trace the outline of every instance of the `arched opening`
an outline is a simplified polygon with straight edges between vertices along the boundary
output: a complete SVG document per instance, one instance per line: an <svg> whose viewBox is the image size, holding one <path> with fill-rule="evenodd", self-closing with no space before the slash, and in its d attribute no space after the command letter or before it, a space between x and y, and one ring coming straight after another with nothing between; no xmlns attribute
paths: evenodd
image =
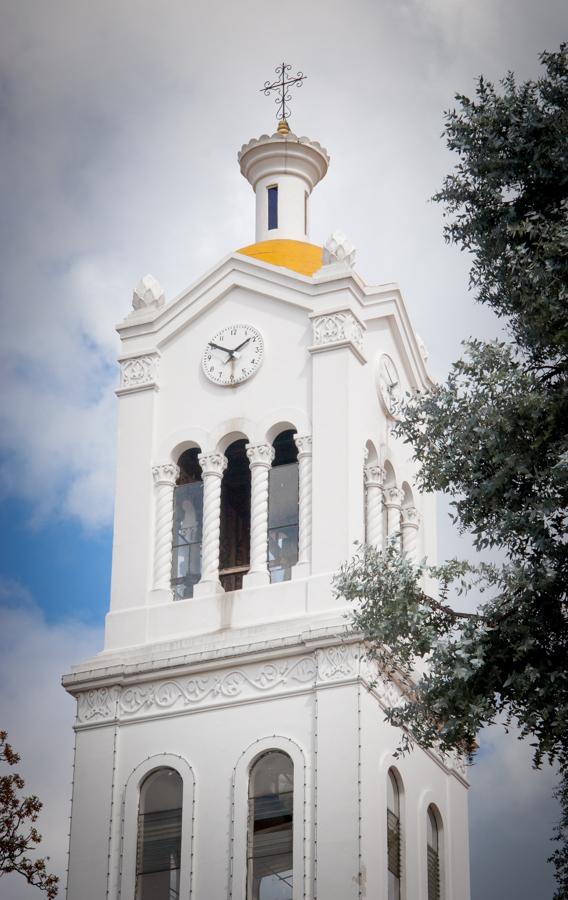
<svg viewBox="0 0 568 900"><path fill-rule="evenodd" d="M175 600L193 597L194 586L201 578L201 555L203 508L203 487L201 471L198 459L199 447L184 451L178 461L180 473L174 492L173 542L172 547L172 572L171 583Z"/></svg>
<svg viewBox="0 0 568 900"><path fill-rule="evenodd" d="M180 877L183 783L179 773L171 768L163 768L150 773L143 782L140 789L138 826L135 900L171 900L179 895Z"/></svg>
<svg viewBox="0 0 568 900"><path fill-rule="evenodd" d="M427 811L427 892L428 900L440 900L441 896L440 861L440 834L441 830L439 814L434 806L430 805Z"/></svg>
<svg viewBox="0 0 568 900"><path fill-rule="evenodd" d="M221 494L220 553L220 580L226 592L241 589L243 575L248 571L250 563L250 523L251 475L246 452L246 439L239 439L230 444L225 451L228 463L222 479Z"/></svg>
<svg viewBox="0 0 568 900"><path fill-rule="evenodd" d="M268 565L271 583L290 580L292 568L298 561L299 512L298 452L294 439L294 431L288 430L280 433L273 441L275 455L269 475L268 532Z"/></svg>
<svg viewBox="0 0 568 900"><path fill-rule="evenodd" d="M402 508L414 507L414 501L413 492L407 481L403 482L401 487L403 494Z"/></svg>
<svg viewBox="0 0 568 900"><path fill-rule="evenodd" d="M400 791L398 777L393 769L389 769L387 776L387 851L388 873L388 900L400 900L401 894L401 830L400 807Z"/></svg>
<svg viewBox="0 0 568 900"><path fill-rule="evenodd" d="M282 751L272 750L260 756L252 767L249 780L249 816L247 862L247 900L293 900L293 763L290 757Z"/></svg>

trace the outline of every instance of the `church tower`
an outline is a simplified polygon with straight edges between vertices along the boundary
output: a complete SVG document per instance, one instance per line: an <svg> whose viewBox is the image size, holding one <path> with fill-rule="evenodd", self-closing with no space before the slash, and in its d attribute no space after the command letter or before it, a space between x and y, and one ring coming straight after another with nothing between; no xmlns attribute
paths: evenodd
<svg viewBox="0 0 568 900"><path fill-rule="evenodd" d="M409 558L436 557L434 499L416 492L411 453L391 435L399 397L406 391L431 387L423 346L414 331L397 284L368 286L354 270L355 249L337 232L323 246L309 243L311 194L328 170L329 154L318 142L291 133L285 115L276 133L249 140L238 154L240 169L256 195L256 242L230 254L169 303L155 278L145 276L134 291L133 309L117 327L121 338L117 476L111 595L103 651L65 675L64 686L78 701L67 899L81 900L469 900L467 785L462 761L419 748L404 758L394 758L399 736L381 712L398 701L396 687L377 676L357 637L346 629L346 603L333 593L332 576L362 540L381 547L393 535Z"/></svg>

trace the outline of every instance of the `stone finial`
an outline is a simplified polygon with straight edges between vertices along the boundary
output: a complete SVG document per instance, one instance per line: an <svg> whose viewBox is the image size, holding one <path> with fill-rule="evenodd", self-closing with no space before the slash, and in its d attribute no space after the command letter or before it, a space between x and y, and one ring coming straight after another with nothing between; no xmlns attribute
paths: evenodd
<svg viewBox="0 0 568 900"><path fill-rule="evenodd" d="M324 266L339 263L350 268L354 266L356 254L356 249L342 232L337 231L332 233L326 242L323 249L323 262Z"/></svg>
<svg viewBox="0 0 568 900"><path fill-rule="evenodd" d="M132 305L135 310L143 309L160 308L165 304L165 294L163 289L155 277L148 273L140 280L135 289L133 294Z"/></svg>

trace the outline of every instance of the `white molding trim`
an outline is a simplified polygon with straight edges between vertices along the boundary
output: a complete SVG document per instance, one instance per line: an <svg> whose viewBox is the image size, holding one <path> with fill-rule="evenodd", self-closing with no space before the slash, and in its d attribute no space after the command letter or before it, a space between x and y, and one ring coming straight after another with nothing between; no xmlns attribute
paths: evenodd
<svg viewBox="0 0 568 900"><path fill-rule="evenodd" d="M180 881L180 900L191 900L193 891L193 853L195 810L195 777L192 767L183 756L172 753L164 753L151 756L140 762L131 772L122 791L122 831L120 845L118 900L132 900L135 894L136 876L136 856L139 798L140 787L144 779L153 771L163 768L171 768L178 772L183 782L181 858Z"/></svg>
<svg viewBox="0 0 568 900"><path fill-rule="evenodd" d="M306 869L305 862L308 855L308 832L307 811L309 807L307 792L307 783L306 754L299 744L290 738L280 735L274 735L260 738L244 750L236 764L233 773L233 785L229 882L228 896L233 900L246 900L247 864L248 790L250 773L254 763L259 756L271 750L279 750L287 754L292 760L294 768L293 837L293 900L304 900L307 896Z"/></svg>

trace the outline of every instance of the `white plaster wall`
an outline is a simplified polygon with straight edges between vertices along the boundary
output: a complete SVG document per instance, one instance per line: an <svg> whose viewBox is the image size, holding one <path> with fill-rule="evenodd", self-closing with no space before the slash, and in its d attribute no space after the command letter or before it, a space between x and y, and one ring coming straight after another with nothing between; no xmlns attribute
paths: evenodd
<svg viewBox="0 0 568 900"><path fill-rule="evenodd" d="M115 745L113 724L90 727L83 714L79 727L72 824L71 861L68 900L132 898L137 796L134 786L148 770L165 763L178 768L184 778L184 820L182 836L184 851L182 881L185 897L242 900L246 866L246 816L248 771L257 754L274 746L291 753L295 767L295 900L318 897L333 900L386 897L386 774L390 765L395 765L402 781L404 900L426 900L425 811L429 802L435 802L443 819L443 900L469 900L467 855L466 786L422 749L397 761L393 755L399 737L387 723L376 700L354 674L352 655L340 646L321 655L318 686L295 683L293 677L284 678L276 691L265 697L256 689L247 700L243 693L210 695L204 708L189 709L168 704L166 686L149 706L139 693L132 719L119 724ZM262 665L286 666L286 660L276 655ZM237 669L224 669L219 674L226 677Z"/></svg>
<svg viewBox="0 0 568 900"><path fill-rule="evenodd" d="M309 202L310 186L307 181L295 175L282 173L275 175L269 175L259 180L255 188L256 198L256 242L273 239L289 239L303 241L308 241L308 233L305 228L304 213L305 194L308 194L307 204ZM278 228L268 230L268 209L267 188L273 185L278 185ZM309 210L308 212L308 228L309 226Z"/></svg>

